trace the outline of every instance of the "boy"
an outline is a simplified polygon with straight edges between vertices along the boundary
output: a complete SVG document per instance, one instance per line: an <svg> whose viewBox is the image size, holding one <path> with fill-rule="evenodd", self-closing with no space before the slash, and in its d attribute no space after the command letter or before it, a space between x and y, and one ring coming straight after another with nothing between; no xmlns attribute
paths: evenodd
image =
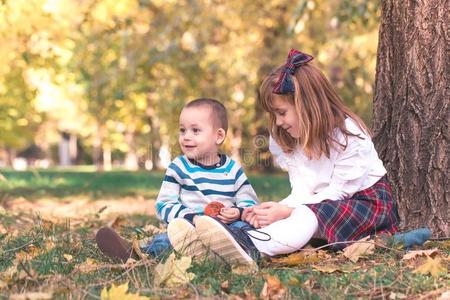
<svg viewBox="0 0 450 300"><path fill-rule="evenodd" d="M141 249L153 257L157 257L173 247L178 252L196 257L206 254L206 250L195 231L195 220L198 216L203 215L205 207L212 202L221 202L224 206L217 216L219 220L233 228L240 228L250 226L240 220L245 207L252 207L258 203L257 196L242 169L236 162L227 156L219 153L219 147L225 140L228 124L226 110L222 103L214 99L202 98L189 102L183 109L180 115L179 134L179 144L183 154L174 159L168 168L159 194L156 203L157 217L168 225L167 233L159 234L147 245ZM132 254L132 247L111 228L105 227L99 230L96 236L97 245L104 254L112 258L126 261Z"/></svg>

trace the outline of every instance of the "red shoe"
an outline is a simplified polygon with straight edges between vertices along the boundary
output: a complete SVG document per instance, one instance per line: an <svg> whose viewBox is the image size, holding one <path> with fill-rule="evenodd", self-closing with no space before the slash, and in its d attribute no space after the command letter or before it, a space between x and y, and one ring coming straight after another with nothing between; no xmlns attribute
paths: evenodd
<svg viewBox="0 0 450 300"><path fill-rule="evenodd" d="M130 258L137 258L137 256L134 252L131 244L121 237L113 228L109 227L103 227L96 233L96 242L99 249L107 256L117 261L126 262Z"/></svg>

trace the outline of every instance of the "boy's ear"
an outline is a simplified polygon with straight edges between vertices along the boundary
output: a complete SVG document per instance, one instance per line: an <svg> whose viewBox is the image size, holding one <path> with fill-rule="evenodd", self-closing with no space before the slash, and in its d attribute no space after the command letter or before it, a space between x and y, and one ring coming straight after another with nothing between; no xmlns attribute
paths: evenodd
<svg viewBox="0 0 450 300"><path fill-rule="evenodd" d="M219 145L223 143L225 139L226 135L225 130L223 128L219 128L217 131L217 133L216 144Z"/></svg>

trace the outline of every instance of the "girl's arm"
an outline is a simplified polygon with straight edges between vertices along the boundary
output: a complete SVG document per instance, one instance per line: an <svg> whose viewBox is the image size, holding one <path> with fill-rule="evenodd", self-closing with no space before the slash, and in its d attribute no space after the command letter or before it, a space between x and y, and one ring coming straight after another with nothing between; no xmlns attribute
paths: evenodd
<svg viewBox="0 0 450 300"><path fill-rule="evenodd" d="M264 227L269 225L275 222L289 217L294 209L292 208L276 202L265 202L253 208L253 209L257 222L260 227Z"/></svg>
<svg viewBox="0 0 450 300"><path fill-rule="evenodd" d="M380 170L380 179L386 172L377 155L372 142L369 137L365 136L363 140L356 137L349 137L347 148L342 152L338 154L333 171L329 186L312 196L306 203L319 203L326 199L333 200L341 200L353 196L356 192L360 191L364 188L363 186L368 177L370 170L376 167L376 169Z"/></svg>

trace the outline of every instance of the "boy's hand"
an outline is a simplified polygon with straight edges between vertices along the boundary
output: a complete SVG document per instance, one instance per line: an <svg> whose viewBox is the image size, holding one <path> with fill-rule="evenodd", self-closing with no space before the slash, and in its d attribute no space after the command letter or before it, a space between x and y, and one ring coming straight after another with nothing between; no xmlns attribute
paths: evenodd
<svg viewBox="0 0 450 300"><path fill-rule="evenodd" d="M222 208L220 211L219 215L217 215L217 219L218 218L223 222L227 224L229 224L239 220L240 214L240 212L238 208L235 208L229 207L227 208Z"/></svg>

